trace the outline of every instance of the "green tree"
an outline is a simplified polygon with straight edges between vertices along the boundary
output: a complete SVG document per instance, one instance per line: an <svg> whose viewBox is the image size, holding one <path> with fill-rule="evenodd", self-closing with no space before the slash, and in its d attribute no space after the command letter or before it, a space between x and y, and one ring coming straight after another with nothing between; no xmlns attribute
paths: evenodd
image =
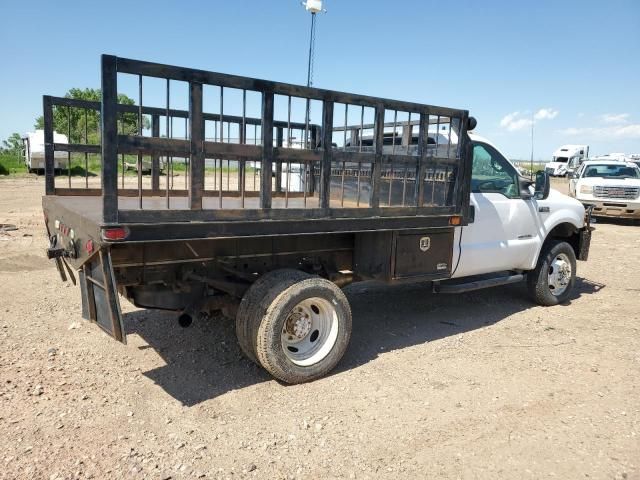
<svg viewBox="0 0 640 480"><path fill-rule="evenodd" d="M7 139L2 142L2 146L0 150L3 153L18 155L22 153L21 152L23 147L23 142L20 134L16 133L12 133Z"/></svg>
<svg viewBox="0 0 640 480"><path fill-rule="evenodd" d="M61 106L54 106L53 113L53 119L54 131L69 136L69 143L84 143L95 144L100 143L100 115L98 110ZM84 88L86 89L72 88L65 94L65 98L101 102L101 89ZM125 113L118 116L118 132L124 134L136 134L138 130L138 115L134 113ZM135 101L124 94L118 94L118 103L126 105L134 105ZM39 116L35 123L35 129L44 129L44 116ZM143 128L148 129L151 125L148 117L143 115Z"/></svg>

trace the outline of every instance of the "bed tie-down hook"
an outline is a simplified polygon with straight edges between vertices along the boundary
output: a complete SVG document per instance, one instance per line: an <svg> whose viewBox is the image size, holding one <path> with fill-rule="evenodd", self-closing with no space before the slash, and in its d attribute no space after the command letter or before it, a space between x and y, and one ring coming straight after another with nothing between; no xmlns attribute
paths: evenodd
<svg viewBox="0 0 640 480"><path fill-rule="evenodd" d="M67 274L74 286L76 284L76 279L72 269L64 259L65 258L75 258L75 251L71 251L63 247L58 245L58 240L57 235L52 235L50 238L50 246L46 251L47 259L54 259L62 280L65 282L67 281Z"/></svg>

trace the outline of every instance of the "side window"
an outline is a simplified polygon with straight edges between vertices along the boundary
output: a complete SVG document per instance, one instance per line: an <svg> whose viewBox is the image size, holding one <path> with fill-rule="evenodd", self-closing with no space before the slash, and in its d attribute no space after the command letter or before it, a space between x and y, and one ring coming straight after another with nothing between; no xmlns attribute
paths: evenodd
<svg viewBox="0 0 640 480"><path fill-rule="evenodd" d="M473 149L472 182L472 192L481 193L499 193L504 195L509 198L520 198L517 178L517 174L514 168L493 148L488 145L476 143Z"/></svg>

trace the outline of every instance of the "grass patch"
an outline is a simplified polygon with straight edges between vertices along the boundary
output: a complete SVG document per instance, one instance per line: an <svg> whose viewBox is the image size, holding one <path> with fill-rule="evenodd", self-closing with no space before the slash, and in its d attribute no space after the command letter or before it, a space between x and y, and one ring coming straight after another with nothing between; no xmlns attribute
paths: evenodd
<svg viewBox="0 0 640 480"><path fill-rule="evenodd" d="M71 177L84 177L86 173L90 178L101 174L102 166L100 156L95 154L89 154L85 160L84 154L71 153ZM0 154L0 175L27 174L27 168L21 155L5 154ZM67 158L58 158L57 162L60 168L56 170L56 176L67 176L69 164ZM224 161L222 170L223 176L238 174L238 166L234 163L228 164ZM186 163L177 161L171 165L174 174L185 175L188 169ZM219 167L215 169L208 163L205 167L205 173L209 175L215 173L219 175L220 171ZM137 164L137 155L125 155L125 162L131 165ZM137 177L137 172L133 169L125 169L124 177ZM118 177L122 175L123 168L121 156L119 154L117 165ZM248 163L245 168L246 175L252 175L256 169ZM161 176L166 176L168 164L161 162ZM142 163L148 168L151 162L149 157L145 156ZM143 175L148 176L151 172L145 171ZM38 174L44 174L41 169Z"/></svg>
<svg viewBox="0 0 640 480"><path fill-rule="evenodd" d="M26 173L27 169L21 156L13 154L0 154L0 175L5 175L15 174Z"/></svg>

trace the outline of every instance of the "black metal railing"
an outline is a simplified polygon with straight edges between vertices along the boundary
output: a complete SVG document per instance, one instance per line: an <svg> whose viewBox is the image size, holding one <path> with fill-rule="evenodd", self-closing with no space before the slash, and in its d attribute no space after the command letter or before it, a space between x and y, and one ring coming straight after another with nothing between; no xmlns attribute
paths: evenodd
<svg viewBox="0 0 640 480"><path fill-rule="evenodd" d="M469 192L470 154L466 131L468 111L365 96L139 61L104 55L102 59L102 99L100 103L44 96L46 183L47 194L101 194L104 224L167 221L300 220L308 218L350 218L431 215L465 215ZM65 107L99 115L100 131L96 142L88 142L88 137L70 138L68 144L53 143L54 111ZM100 155L100 186L94 186L87 175L82 188L72 186L70 172L66 183L55 184L53 152L66 151L70 168L72 153L83 155ZM137 79L135 105L118 103L119 78ZM148 78L163 81L163 104L151 106L144 88ZM180 102L171 97L173 84L186 82L188 110L173 108Z"/></svg>

